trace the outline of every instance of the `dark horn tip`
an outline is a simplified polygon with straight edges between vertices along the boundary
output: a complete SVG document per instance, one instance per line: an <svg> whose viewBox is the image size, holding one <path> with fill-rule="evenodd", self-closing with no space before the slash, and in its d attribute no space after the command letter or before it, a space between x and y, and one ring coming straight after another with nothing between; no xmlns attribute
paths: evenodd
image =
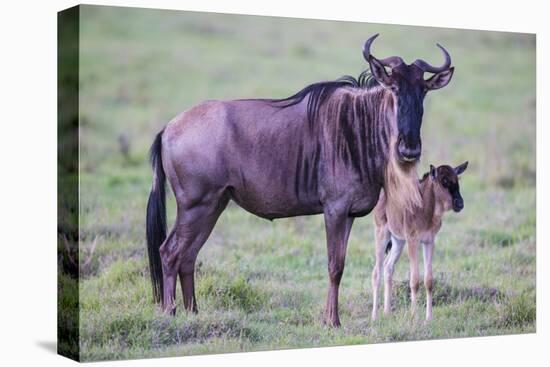
<svg viewBox="0 0 550 367"><path fill-rule="evenodd" d="M435 44L442 50L445 55L446 59L448 59L449 62L450 60L450 56L448 52L441 44L437 43Z"/></svg>
<svg viewBox="0 0 550 367"><path fill-rule="evenodd" d="M379 35L379 33L377 33L369 38L365 41L363 49L368 49L370 45Z"/></svg>
<svg viewBox="0 0 550 367"><path fill-rule="evenodd" d="M370 51L370 47L372 43L379 35L379 33L376 33L376 34L367 39L364 44L363 48L363 52L364 58L368 61L369 61Z"/></svg>
<svg viewBox="0 0 550 367"><path fill-rule="evenodd" d="M448 54L448 52L440 43L436 43L437 46L443 51L447 54Z"/></svg>

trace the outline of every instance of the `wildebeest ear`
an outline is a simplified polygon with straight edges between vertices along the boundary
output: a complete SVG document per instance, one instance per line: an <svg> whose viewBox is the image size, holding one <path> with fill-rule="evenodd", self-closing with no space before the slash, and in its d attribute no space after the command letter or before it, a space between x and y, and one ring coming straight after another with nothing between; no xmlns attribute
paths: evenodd
<svg viewBox="0 0 550 367"><path fill-rule="evenodd" d="M437 171L435 166L434 168L434 166L430 164L430 175L434 180L437 176Z"/></svg>
<svg viewBox="0 0 550 367"><path fill-rule="evenodd" d="M463 173L466 169L468 165L468 161L467 161L462 164L454 168L456 174L459 175Z"/></svg>
<svg viewBox="0 0 550 367"><path fill-rule="evenodd" d="M454 71L454 67L452 67L447 70L438 73L434 75L426 81L426 85L429 90L436 90L445 87L450 81L453 75Z"/></svg>
<svg viewBox="0 0 550 367"><path fill-rule="evenodd" d="M384 66L381 62L371 55L369 57L369 63L372 74L377 81L381 84L386 87L391 87L393 83L389 75L388 75Z"/></svg>

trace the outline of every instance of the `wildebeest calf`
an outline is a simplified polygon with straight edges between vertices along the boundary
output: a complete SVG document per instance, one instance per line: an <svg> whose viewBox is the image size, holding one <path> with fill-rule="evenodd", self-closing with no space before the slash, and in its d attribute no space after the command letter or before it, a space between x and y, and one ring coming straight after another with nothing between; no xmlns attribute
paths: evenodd
<svg viewBox="0 0 550 367"><path fill-rule="evenodd" d="M459 190L458 176L467 169L468 161L455 168L447 165L436 167L430 165L430 172L425 174L419 182L419 190L423 207L417 207L407 213L395 208L382 191L374 211L375 236L376 248L376 262L372 276L373 299L372 320L377 319L378 296L381 279L380 274L384 271L385 284L384 313L388 314L391 310L392 279L395 266L406 243L410 262L410 282L412 310L414 314L419 284L418 245L423 244L424 264L424 282L426 290L426 320L432 320L432 292L433 286L432 259L435 237L441 227L443 214L452 209L457 213L463 209L464 203ZM384 262L385 252L389 253Z"/></svg>

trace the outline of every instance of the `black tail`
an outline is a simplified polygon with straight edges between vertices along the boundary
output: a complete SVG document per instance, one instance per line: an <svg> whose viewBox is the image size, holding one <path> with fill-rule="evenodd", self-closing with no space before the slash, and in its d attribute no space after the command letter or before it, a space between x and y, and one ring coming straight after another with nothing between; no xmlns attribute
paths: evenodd
<svg viewBox="0 0 550 367"><path fill-rule="evenodd" d="M386 245L385 252L386 256L389 253L392 247L392 240L390 239Z"/></svg>
<svg viewBox="0 0 550 367"><path fill-rule="evenodd" d="M156 303L160 303L163 298L163 279L162 266L159 249L166 238L167 227L166 220L166 204L165 183L166 179L162 161L162 138L163 130L156 137L150 149L150 161L154 172L152 187L148 201L147 207L146 224L146 231L149 265L153 290L153 298Z"/></svg>

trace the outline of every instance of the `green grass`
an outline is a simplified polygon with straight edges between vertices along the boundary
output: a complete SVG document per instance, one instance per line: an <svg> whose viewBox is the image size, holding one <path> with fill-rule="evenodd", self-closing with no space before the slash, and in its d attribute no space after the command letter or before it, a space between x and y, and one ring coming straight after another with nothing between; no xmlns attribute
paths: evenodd
<svg viewBox="0 0 550 367"><path fill-rule="evenodd" d="M82 360L97 360L182 355L521 333L535 332L535 70L534 35L304 20L83 6L81 21L80 115L81 129L81 261L87 259L94 239L97 245L89 264L81 268L80 297L80 343ZM406 254L397 266L394 313L375 322L370 321L371 294L370 279L374 258L371 216L356 220L350 239L340 298L341 329L323 327L321 317L327 291L326 248L322 216L301 217L270 222L257 218L232 204L225 211L198 258L197 283L199 315L182 312L181 295L178 286L178 314L173 318L162 315L152 301L144 238L145 206L152 178L146 155L155 133L177 113L205 99L251 97L286 97L309 83L358 73L366 67L360 49L367 36L381 32L372 52L378 55L400 54L409 62L419 57L438 63L442 58L434 44L439 41L450 50L456 70L451 86L431 94L425 104L422 171L432 164L471 162L460 184L466 207L460 214L448 213L437 241L434 261L435 287L433 323L424 324L422 310L413 318L409 313ZM120 144L120 135L130 143L127 155ZM173 219L174 201L169 193L169 217ZM74 288L69 278L62 287ZM66 309L73 307L68 296Z"/></svg>

